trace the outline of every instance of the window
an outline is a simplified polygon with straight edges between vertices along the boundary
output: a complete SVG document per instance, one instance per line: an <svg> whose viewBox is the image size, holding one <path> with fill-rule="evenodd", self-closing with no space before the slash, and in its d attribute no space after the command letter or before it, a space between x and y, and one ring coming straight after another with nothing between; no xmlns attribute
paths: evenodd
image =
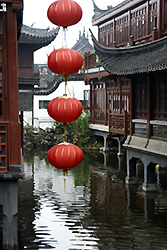
<svg viewBox="0 0 167 250"><path fill-rule="evenodd" d="M158 76L154 78L154 82L152 90L153 90L153 97L152 104L154 107L153 119L157 120L167 120L167 94L167 81L166 77L159 77Z"/></svg>
<svg viewBox="0 0 167 250"><path fill-rule="evenodd" d="M48 105L50 101L48 100L39 100L39 109L47 109Z"/></svg>
<svg viewBox="0 0 167 250"><path fill-rule="evenodd" d="M134 91L134 95L135 109L135 118L146 118L147 114L147 85L145 80L141 78L136 81L136 83Z"/></svg>

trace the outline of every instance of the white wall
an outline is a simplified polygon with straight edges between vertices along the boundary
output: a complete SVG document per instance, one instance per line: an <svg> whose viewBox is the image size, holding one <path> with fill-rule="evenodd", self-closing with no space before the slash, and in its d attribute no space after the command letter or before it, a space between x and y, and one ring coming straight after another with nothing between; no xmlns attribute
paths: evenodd
<svg viewBox="0 0 167 250"><path fill-rule="evenodd" d="M35 95L34 98L34 126L37 127L44 129L47 127L52 127L52 124L54 120L48 115L47 109L39 109L39 101L42 100L50 100L50 101L55 98L64 94L65 94L65 84L63 81L55 91L49 95L45 96ZM79 100L84 100L84 90L89 90L90 88L90 86L84 84L84 81L71 81L70 83L69 81L66 87L66 92L68 96L74 97L78 99Z"/></svg>

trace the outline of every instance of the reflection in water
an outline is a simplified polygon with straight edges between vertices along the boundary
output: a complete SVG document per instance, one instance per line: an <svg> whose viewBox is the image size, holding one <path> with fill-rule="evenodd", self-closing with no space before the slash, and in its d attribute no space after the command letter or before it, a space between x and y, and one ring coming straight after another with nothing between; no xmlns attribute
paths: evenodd
<svg viewBox="0 0 167 250"><path fill-rule="evenodd" d="M25 154L24 158L26 177L24 180L20 180L19 187L19 250L28 249L34 250L39 249L78 250L116 250L130 249L163 250L167 249L166 231L167 229L167 197L166 192L155 194L145 194L136 186L131 187L125 186L124 181L126 174L125 160L123 158L117 159L116 155L94 152L96 153L84 153L84 161L77 167L69 171L68 176L64 177L62 172L54 168L47 163L46 154L42 155L31 155Z"/></svg>

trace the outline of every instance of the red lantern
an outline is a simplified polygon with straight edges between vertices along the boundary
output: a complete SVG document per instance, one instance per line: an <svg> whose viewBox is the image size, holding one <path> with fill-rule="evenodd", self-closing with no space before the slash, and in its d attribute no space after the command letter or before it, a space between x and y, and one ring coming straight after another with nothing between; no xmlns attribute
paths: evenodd
<svg viewBox="0 0 167 250"><path fill-rule="evenodd" d="M47 157L50 164L55 167L59 169L63 169L64 171L75 167L80 164L83 159L83 153L81 149L75 145L74 145L66 142L62 143L52 147L48 152Z"/></svg>
<svg viewBox="0 0 167 250"><path fill-rule="evenodd" d="M73 98L68 97L67 95L65 95L52 99L49 104L47 109L50 116L51 117L55 120L62 123L69 123L74 121L78 119L82 112L82 105L80 101L73 97Z"/></svg>
<svg viewBox="0 0 167 250"><path fill-rule="evenodd" d="M82 17L82 10L79 4L72 0L58 0L50 5L47 12L48 19L54 24L59 26L63 26L65 29L68 25L69 26L73 25L79 22Z"/></svg>
<svg viewBox="0 0 167 250"><path fill-rule="evenodd" d="M65 76L78 72L81 68L83 64L83 59L80 53L75 50L66 48L60 48L62 49L55 50L49 55L48 60L48 66L51 71L57 74L61 74Z"/></svg>

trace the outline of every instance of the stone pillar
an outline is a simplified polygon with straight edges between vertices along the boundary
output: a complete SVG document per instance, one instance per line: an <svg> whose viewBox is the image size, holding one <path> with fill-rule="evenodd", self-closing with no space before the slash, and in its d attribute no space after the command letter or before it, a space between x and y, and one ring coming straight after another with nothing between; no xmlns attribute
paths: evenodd
<svg viewBox="0 0 167 250"><path fill-rule="evenodd" d="M108 162L109 154L108 152L103 152L104 160L104 166L107 166Z"/></svg>
<svg viewBox="0 0 167 250"><path fill-rule="evenodd" d="M18 185L16 180L14 181L0 181L0 204L4 205L3 206L3 247L6 249L16 249L16 248L18 244L18 233L17 222L18 202Z"/></svg>
<svg viewBox="0 0 167 250"><path fill-rule="evenodd" d="M103 136L104 140L104 145L103 150L104 152L109 151L108 145L107 136Z"/></svg>
<svg viewBox="0 0 167 250"><path fill-rule="evenodd" d="M118 140L118 151L117 156L120 157L124 155L122 148L122 141L118 138L117 142Z"/></svg>
<svg viewBox="0 0 167 250"><path fill-rule="evenodd" d="M125 179L125 183L131 185L133 185L138 184L138 180L136 176L136 158L134 158L134 157L129 160L128 155L127 156L127 177Z"/></svg>
<svg viewBox="0 0 167 250"><path fill-rule="evenodd" d="M157 191L157 185L155 183L155 168L156 164L152 163L151 163L148 165L145 164L144 167L144 182L142 186L142 190L146 192L153 192Z"/></svg>

